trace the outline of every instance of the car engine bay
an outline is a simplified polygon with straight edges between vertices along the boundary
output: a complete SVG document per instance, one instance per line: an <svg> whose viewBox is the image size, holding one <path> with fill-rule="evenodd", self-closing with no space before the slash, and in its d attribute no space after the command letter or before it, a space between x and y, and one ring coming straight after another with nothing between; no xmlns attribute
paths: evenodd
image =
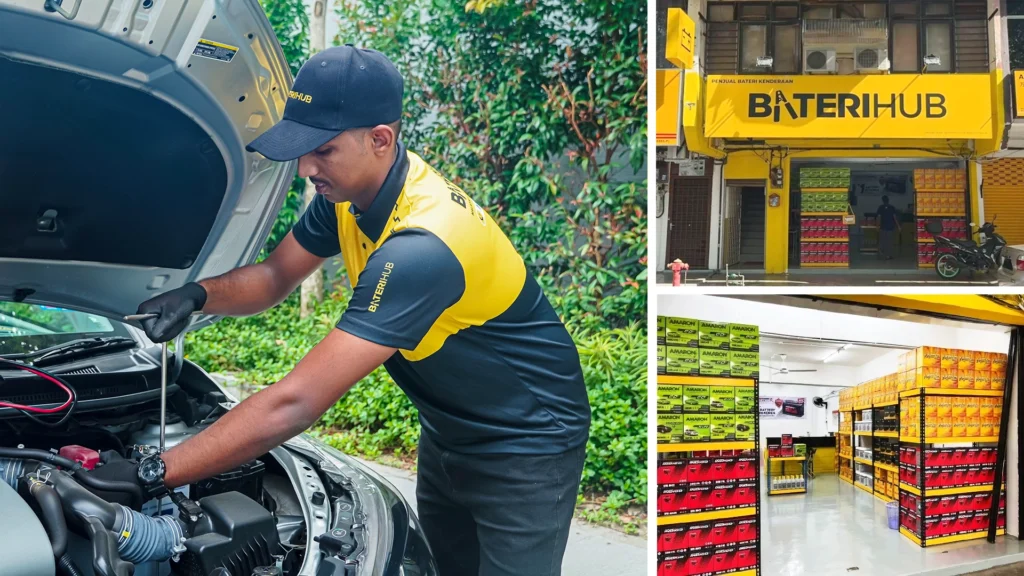
<svg viewBox="0 0 1024 576"><path fill-rule="evenodd" d="M155 451L159 441L159 409L151 402L90 411L57 428L42 427L18 418L0 418L0 535L0 552L5 576L35 576L59 574L73 576L300 576L316 574L318 565L332 569L323 573L344 576L360 574L360 557L366 555L365 520L356 492L341 474L325 474L326 463L316 459L316 453L283 446L232 470L175 489L169 497L146 500L138 484L103 480L104 466L119 466ZM175 388L166 415L166 446L170 448L202 431L232 405L216 388L200 395ZM14 390L14 377L0 381Z"/></svg>

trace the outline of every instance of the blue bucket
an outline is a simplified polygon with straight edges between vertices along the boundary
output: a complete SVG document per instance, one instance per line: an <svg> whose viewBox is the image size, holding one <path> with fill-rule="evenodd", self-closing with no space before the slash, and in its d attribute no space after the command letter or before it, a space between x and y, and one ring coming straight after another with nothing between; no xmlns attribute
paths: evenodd
<svg viewBox="0 0 1024 576"><path fill-rule="evenodd" d="M899 507L897 502L888 502L886 505L888 523L889 529L898 530L899 526Z"/></svg>

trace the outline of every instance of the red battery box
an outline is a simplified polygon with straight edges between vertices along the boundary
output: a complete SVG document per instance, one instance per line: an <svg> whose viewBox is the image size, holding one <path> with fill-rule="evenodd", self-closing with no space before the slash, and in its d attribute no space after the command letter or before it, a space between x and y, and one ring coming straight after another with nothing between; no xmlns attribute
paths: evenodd
<svg viewBox="0 0 1024 576"><path fill-rule="evenodd" d="M711 459L705 458L697 458L688 460L685 474L688 483L696 483L712 481Z"/></svg>
<svg viewBox="0 0 1024 576"><path fill-rule="evenodd" d="M735 459L731 457L720 457L711 459L710 470L710 480L717 481L726 480L730 480L734 478Z"/></svg>
<svg viewBox="0 0 1024 576"><path fill-rule="evenodd" d="M688 549L687 538L688 527L684 525L680 526L676 526L660 527L659 530L657 552L661 553L674 552Z"/></svg>
<svg viewBox="0 0 1024 576"><path fill-rule="evenodd" d="M658 468L658 485L679 484L687 483L687 462L684 460L676 461L665 461L661 463Z"/></svg>
<svg viewBox="0 0 1024 576"><path fill-rule="evenodd" d="M757 462L756 457L742 456L736 460L736 463L733 469L733 476L737 479L741 479L756 478L757 474Z"/></svg>
<svg viewBox="0 0 1024 576"><path fill-rule="evenodd" d="M733 563L733 569L740 570L744 570L756 567L758 562L757 555L757 544L747 544L749 545L738 546Z"/></svg>
<svg viewBox="0 0 1024 576"><path fill-rule="evenodd" d="M695 485L691 484L686 487L684 510L688 512L699 511L714 508L713 499L713 495L714 491L712 485Z"/></svg>
<svg viewBox="0 0 1024 576"><path fill-rule="evenodd" d="M718 521L713 523L711 531L713 544L717 546L732 544L737 542L736 538L737 536L736 530L738 525L736 520Z"/></svg>
<svg viewBox="0 0 1024 576"><path fill-rule="evenodd" d="M688 560L689 553L685 553L674 554L666 556L659 561L658 566L658 576L691 576L692 573L689 571Z"/></svg>
<svg viewBox="0 0 1024 576"><path fill-rule="evenodd" d="M737 521L735 533L735 542L740 543L754 541L758 538L757 520L753 518L743 519Z"/></svg>
<svg viewBox="0 0 1024 576"><path fill-rule="evenodd" d="M676 488L674 489L667 489L660 492L658 496L657 512L659 515L674 514L688 510L687 501L687 491L683 488Z"/></svg>

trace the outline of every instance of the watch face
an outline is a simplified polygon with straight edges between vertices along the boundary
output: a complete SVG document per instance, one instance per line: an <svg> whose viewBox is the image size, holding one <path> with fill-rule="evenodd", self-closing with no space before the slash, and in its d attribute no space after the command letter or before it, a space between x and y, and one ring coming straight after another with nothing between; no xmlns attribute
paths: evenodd
<svg viewBox="0 0 1024 576"><path fill-rule="evenodd" d="M143 482L147 484L158 482L162 479L164 472L164 465L161 459L152 457L144 459L140 464L139 469L139 475Z"/></svg>

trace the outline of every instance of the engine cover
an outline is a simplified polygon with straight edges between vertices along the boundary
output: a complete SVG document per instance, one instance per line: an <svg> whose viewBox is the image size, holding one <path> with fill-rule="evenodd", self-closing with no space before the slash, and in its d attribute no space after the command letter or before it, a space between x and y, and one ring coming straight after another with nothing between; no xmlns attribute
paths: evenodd
<svg viewBox="0 0 1024 576"><path fill-rule="evenodd" d="M2 514L0 525L0 570L5 576L52 576L56 573L53 552L47 534L34 512L16 491L4 481L0 481L0 510Z"/></svg>
<svg viewBox="0 0 1024 576"><path fill-rule="evenodd" d="M249 498L237 492L227 492L199 499L199 504L205 514L194 530L194 536L185 542L186 550L177 569L186 576L207 576L217 568L224 568L233 576L250 576L255 568L275 564L274 554L280 554L280 544L275 521L271 513Z"/></svg>

